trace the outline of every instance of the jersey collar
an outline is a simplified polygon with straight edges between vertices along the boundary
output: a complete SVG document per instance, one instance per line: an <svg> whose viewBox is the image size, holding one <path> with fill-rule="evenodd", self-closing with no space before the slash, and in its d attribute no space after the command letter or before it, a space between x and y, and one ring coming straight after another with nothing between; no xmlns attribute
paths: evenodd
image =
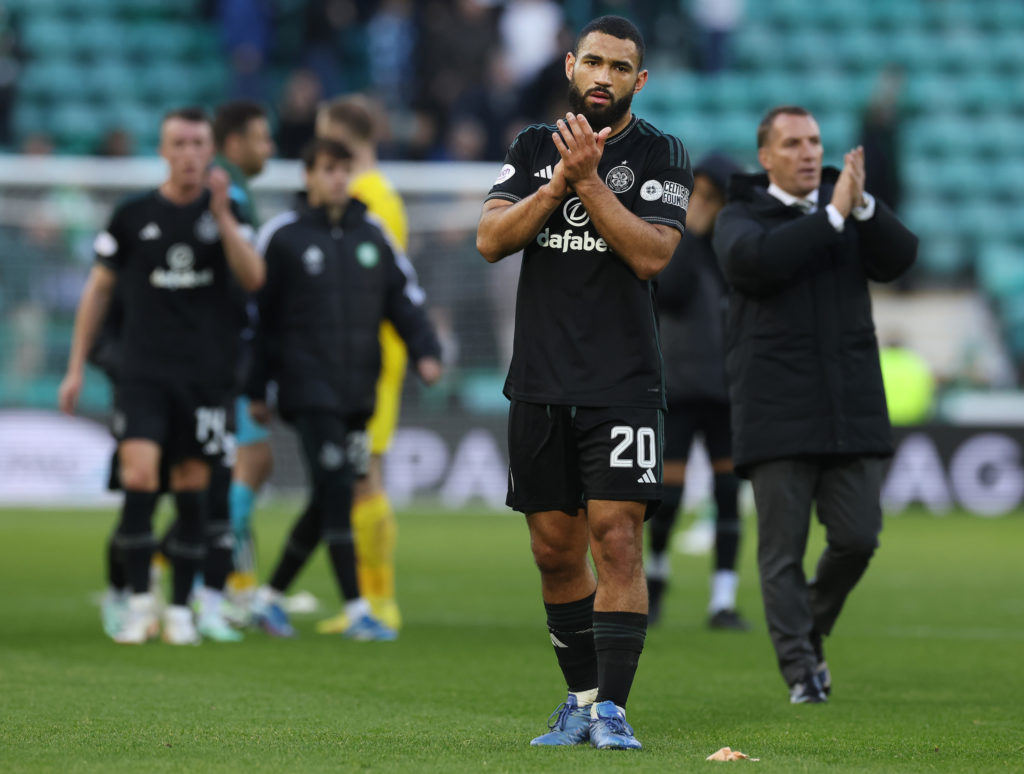
<svg viewBox="0 0 1024 774"><path fill-rule="evenodd" d="M633 129L637 124L640 118L635 114L633 114L630 121L624 129L617 134L607 139L605 143L606 146L617 142L626 137Z"/></svg>

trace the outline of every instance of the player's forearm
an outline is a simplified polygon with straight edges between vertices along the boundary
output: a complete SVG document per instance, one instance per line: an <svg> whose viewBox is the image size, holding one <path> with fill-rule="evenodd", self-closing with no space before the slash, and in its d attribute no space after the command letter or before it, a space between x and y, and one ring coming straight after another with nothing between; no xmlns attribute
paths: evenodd
<svg viewBox="0 0 1024 774"><path fill-rule="evenodd" d="M87 356L109 307L112 294L112 285L107 285L91 277L85 287L76 313L67 368L69 374L82 375Z"/></svg>
<svg viewBox="0 0 1024 774"><path fill-rule="evenodd" d="M255 292L263 286L266 276L266 268L263 260L242 233L238 223L232 214L227 213L217 218L226 259L231 270L244 290L248 292Z"/></svg>
<svg viewBox="0 0 1024 774"><path fill-rule="evenodd" d="M668 265L680 237L678 231L667 227L663 229L638 217L626 209L611 190L597 177L593 181L582 182L575 187L599 235L641 280L647 280L655 276Z"/></svg>
<svg viewBox="0 0 1024 774"><path fill-rule="evenodd" d="M561 199L542 187L528 197L511 205L500 205L484 211L478 226L477 249L488 262L493 263L522 249L536 237L549 217L561 203Z"/></svg>

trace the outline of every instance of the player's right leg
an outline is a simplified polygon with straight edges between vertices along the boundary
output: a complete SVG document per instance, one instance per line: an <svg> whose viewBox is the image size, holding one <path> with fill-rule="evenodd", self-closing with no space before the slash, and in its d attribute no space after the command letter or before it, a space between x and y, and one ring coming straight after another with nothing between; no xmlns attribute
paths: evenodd
<svg viewBox="0 0 1024 774"><path fill-rule="evenodd" d="M261 488L269 477L273 466L269 429L255 421L249 414L249 398L240 395L235 402L236 431L235 435L236 455L228 499L231 525L235 541L234 571L229 577L228 583L233 593L240 594L242 604L255 588L256 580L255 553L251 522L256 498Z"/></svg>
<svg viewBox="0 0 1024 774"><path fill-rule="evenodd" d="M131 593L122 625L113 638L117 642L124 644L141 644L156 636L159 629L155 601L150 591L150 564L155 546L155 540L152 529L152 518L158 497L160 446L152 440L132 438L121 442L119 449L122 482L125 494L120 523L117 530L121 551L123 555L125 579Z"/></svg>
<svg viewBox="0 0 1024 774"><path fill-rule="evenodd" d="M650 518L647 527L650 552L645 567L649 600L648 625L655 625L661 617L663 598L668 587L671 573L670 548L670 538L683 500L687 460L695 432L695 425L692 410L684 404L673 404L669 409L665 421L665 440L662 501Z"/></svg>
<svg viewBox="0 0 1024 774"><path fill-rule="evenodd" d="M730 408L728 404L708 402L702 414L702 431L706 447L712 464L716 510L714 565L708 611L710 628L745 632L750 626L737 609L737 590L739 581L737 563L741 532L739 509L739 480L733 469Z"/></svg>
<svg viewBox="0 0 1024 774"><path fill-rule="evenodd" d="M597 583L587 559L589 534L585 517L581 510L573 517L559 510L527 514L533 558L541 574L542 593L551 643L568 688L567 700L553 712L548 722L549 731L531 740L532 746L560 746L586 743L590 737L590 707L597 698L598 673L596 652L594 648L593 609Z"/></svg>
<svg viewBox="0 0 1024 774"><path fill-rule="evenodd" d="M587 560L589 532L580 508L582 495L571 428L573 411L568 406L549 406L513 401L509 411L508 441L510 465L507 505L526 515L534 560L541 574L542 592L550 639L567 687L567 698L548 719L548 732L531 740L533 746L562 746L588 743L590 728L590 708L597 696L598 672L593 633L593 609L596 581Z"/></svg>

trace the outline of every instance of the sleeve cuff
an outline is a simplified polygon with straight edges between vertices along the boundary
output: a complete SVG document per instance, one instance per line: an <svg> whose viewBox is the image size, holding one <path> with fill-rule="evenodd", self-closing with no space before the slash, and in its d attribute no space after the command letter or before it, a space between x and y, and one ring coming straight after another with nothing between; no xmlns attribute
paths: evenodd
<svg viewBox="0 0 1024 774"><path fill-rule="evenodd" d="M859 221L865 221L870 219L874 216L876 207L876 202L874 197L870 193L864 192L863 196L865 201L864 207L854 207L851 212L852 216Z"/></svg>
<svg viewBox="0 0 1024 774"><path fill-rule="evenodd" d="M836 232L841 233L844 231L845 220L839 211L833 204L829 203L825 209L830 223Z"/></svg>

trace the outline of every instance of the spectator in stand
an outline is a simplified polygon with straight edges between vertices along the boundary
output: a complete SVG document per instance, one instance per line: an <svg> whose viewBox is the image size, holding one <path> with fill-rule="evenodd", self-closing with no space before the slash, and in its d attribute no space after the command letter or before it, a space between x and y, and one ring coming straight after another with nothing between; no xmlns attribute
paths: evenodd
<svg viewBox="0 0 1024 774"><path fill-rule="evenodd" d="M270 49L272 34L271 24L272 0L221 0L219 14L222 42L227 53L232 73L230 92L231 98L261 100L266 97L266 77L265 70Z"/></svg>
<svg viewBox="0 0 1024 774"><path fill-rule="evenodd" d="M893 211L898 213L902 199L902 182L900 172L900 151L899 132L900 124L899 101L905 78L902 69L896 66L890 66L883 71L876 89L862 119L861 142L865 150L865 168L866 178L872 181L872 189L875 196L887 204Z"/></svg>
<svg viewBox="0 0 1024 774"><path fill-rule="evenodd" d="M279 113L277 144L279 156L286 159L298 159L306 143L314 136L317 108L323 92L321 83L315 73L307 69L297 69L291 74L283 90L283 99Z"/></svg>
<svg viewBox="0 0 1024 774"><path fill-rule="evenodd" d="M495 11L483 0L459 0L452 2L433 0L425 3L418 17L420 35L415 55L416 71L419 76L415 89L416 99L413 106L417 127L410 152L414 158L427 158L443 144L448 132L447 122L453 105L470 90L487 84L488 59L498 47Z"/></svg>
<svg viewBox="0 0 1024 774"><path fill-rule="evenodd" d="M706 74L712 74L728 68L731 63L731 54L730 47L732 34L741 21L744 10L744 0L693 0L691 9L693 18L700 30L701 40L700 70Z"/></svg>
<svg viewBox="0 0 1024 774"><path fill-rule="evenodd" d="M371 89L389 109L405 108L412 98L415 75L413 56L417 31L413 16L413 8L410 0L384 0L367 24L366 33L368 65Z"/></svg>

